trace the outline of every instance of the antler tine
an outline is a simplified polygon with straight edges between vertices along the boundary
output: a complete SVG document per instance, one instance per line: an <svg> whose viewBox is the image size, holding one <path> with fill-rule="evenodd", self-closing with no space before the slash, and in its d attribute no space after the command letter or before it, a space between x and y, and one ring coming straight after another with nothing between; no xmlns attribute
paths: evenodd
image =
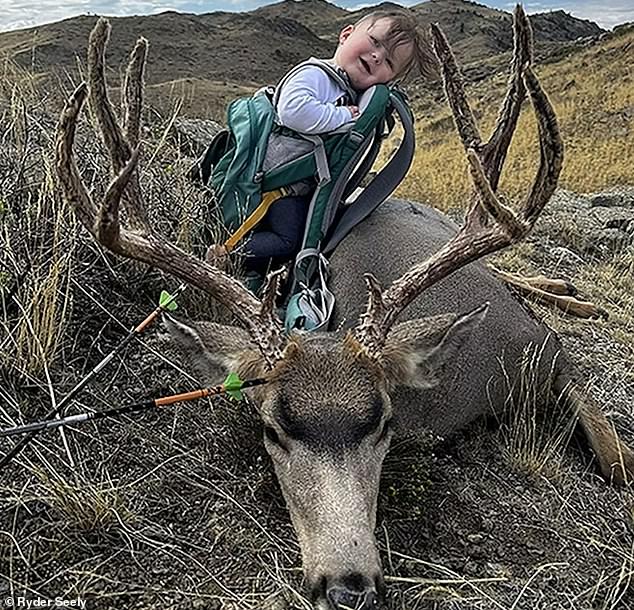
<svg viewBox="0 0 634 610"><path fill-rule="evenodd" d="M481 137L473 114L466 97L462 75L452 50L443 32L437 24L431 24L431 29L434 51L440 62L442 71L446 97L451 108L456 126L465 150L472 148L478 149L481 144Z"/></svg>
<svg viewBox="0 0 634 610"><path fill-rule="evenodd" d="M437 252L426 260L416 265L393 283L386 291L382 291L376 282L368 281L369 295L367 309L355 331L358 339L372 357L379 357L389 331L399 314L424 290L465 265L522 239L530 230L555 189L563 161L563 147L554 110L532 70L527 65L524 70L524 85L528 90L537 118L540 141L540 165L529 194L517 214L497 197L488 179L477 150L471 147L466 150L477 195L463 226L457 234ZM486 211L493 223L476 222L474 217ZM524 45L529 44L529 37L519 37ZM445 53L444 58L451 57Z"/></svg>
<svg viewBox="0 0 634 610"><path fill-rule="evenodd" d="M81 223L95 236L94 228L97 215L97 208L84 185L79 174L72 152L72 144L75 134L77 117L88 93L87 83L80 84L67 101L61 114L57 130L56 151L56 160L59 178L64 196L74 209Z"/></svg>
<svg viewBox="0 0 634 610"><path fill-rule="evenodd" d="M441 63L446 96L454 116L454 120L466 152L472 149L476 151L482 160L485 175L490 185L490 190L494 192L497 188L502 169L517 122L526 91L522 78L523 69L532 59L532 31L528 19L521 6L517 5L513 16L514 48L510 75L505 97L500 109L492 136L486 143L482 143L472 112L467 102L463 83L456 60L444 35L438 26L432 25L435 51ZM486 222L486 217L475 196L466 216L466 223L475 227L482 225Z"/></svg>
<svg viewBox="0 0 634 610"><path fill-rule="evenodd" d="M532 35L532 29L522 6L518 4L515 8L513 18L514 46L513 57L506 94L500 109L492 135L482 148L482 156L485 173L493 191L497 189L503 165L507 154L511 139L517 124L526 91L522 78L523 69L532 63L533 50Z"/></svg>
<svg viewBox="0 0 634 610"><path fill-rule="evenodd" d="M529 194L517 214L497 197L476 151L472 150L466 151L474 184L481 205L499 226L503 227L513 243L523 238L531 229L555 190L563 161L563 145L554 109L533 71L528 65L524 67L524 85L528 89L537 120L540 143L540 164ZM469 226L468 221L465 226Z"/></svg>
<svg viewBox="0 0 634 610"><path fill-rule="evenodd" d="M119 210L121 198L124 191L129 182L131 177L137 166L139 155L139 146L133 152L128 162L119 174L110 184L105 195L103 203L100 209L95 229L96 229L98 241L107 247L112 249L117 245L120 235Z"/></svg>
<svg viewBox="0 0 634 610"><path fill-rule="evenodd" d="M212 295L220 302L246 327L270 368L282 357L283 340L282 326L274 307L274 298L268 298L263 304L237 280L153 234L130 231L120 226L119 211L121 196L130 186L131 179L135 177L139 154L138 146L133 152L109 187L99 211L87 191L80 177L73 155L73 147L78 115L87 94L87 87L84 82L74 93L65 105L58 124L56 140L56 166L64 198L74 209L82 223L98 241L115 253L159 268ZM97 34L103 36L108 27L107 22L98 24ZM269 290L275 293L277 289L277 279L269 279ZM119 125L115 123L117 131L121 133Z"/></svg>
<svg viewBox="0 0 634 610"><path fill-rule="evenodd" d="M540 164L530 192L521 208L521 212L530 230L555 190L563 163L564 147L554 109L533 71L528 66L524 73L524 81L529 93L534 110L536 115L540 140Z"/></svg>
<svg viewBox="0 0 634 610"><path fill-rule="evenodd" d="M496 222L505 227L508 234L519 238L525 235L529 229L524 221L518 217L512 209L504 204L496 195L490 183L487 178L479 156L472 148L467 153L467 158L469 162L471 176L477 193L479 197L478 203L492 218ZM468 222L465 226L470 226Z"/></svg>
<svg viewBox="0 0 634 610"><path fill-rule="evenodd" d="M368 292L368 302L366 311L361 317L360 322L355 331L358 339L370 355L377 356L380 352L383 346L386 334L383 333L381 321L387 320L388 309L382 288L380 284L373 274L364 274L364 280L365 280Z"/></svg>
<svg viewBox="0 0 634 610"><path fill-rule="evenodd" d="M464 85L460 70L452 50L443 32L437 24L432 24L431 29L434 51L441 65L445 95L453 115L455 125L458 132L465 151L482 149L482 140L474 117L466 96ZM475 196L466 216L467 224L477 226L483 225L486 220L486 216Z"/></svg>
<svg viewBox="0 0 634 610"><path fill-rule="evenodd" d="M114 174L118 174L124 166L129 158L131 153L130 147L124 136L117 120L107 92L105 73L105 53L110 34L111 27L107 19L100 17L90 34L88 50L88 69L91 103L98 120L105 144L109 152Z"/></svg>
<svg viewBox="0 0 634 610"><path fill-rule="evenodd" d="M88 53L88 68L91 104L98 120L105 144L110 156L113 172L116 176L124 168L131 155L131 146L124 136L121 128L116 118L113 107L108 96L105 75L105 53L110 34L110 23L103 17L98 20L90 35ZM127 73L130 77L124 85L124 96L126 107L132 111L127 127L137 144L142 100L142 78L148 41L140 39L131 55ZM136 174L132 174L123 198L131 226L136 229L150 233L150 229L146 211L144 207L140 188Z"/></svg>
<svg viewBox="0 0 634 610"><path fill-rule="evenodd" d="M138 39L131 54L124 81L123 109L125 116L125 127L126 139L131 147L137 147L139 140L143 94L144 72L148 48L148 41L142 37Z"/></svg>
<svg viewBox="0 0 634 610"><path fill-rule="evenodd" d="M276 300L279 295L279 288L281 283L285 278L287 274L287 267L283 267L271 272L267 276L262 291L262 298L261 309L262 315L268 315L268 312L274 312Z"/></svg>

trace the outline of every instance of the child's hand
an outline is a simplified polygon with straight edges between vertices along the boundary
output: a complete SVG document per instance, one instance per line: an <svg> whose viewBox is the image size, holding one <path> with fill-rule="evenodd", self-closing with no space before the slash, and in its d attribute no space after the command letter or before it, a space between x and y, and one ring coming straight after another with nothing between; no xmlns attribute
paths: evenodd
<svg viewBox="0 0 634 610"><path fill-rule="evenodd" d="M352 117L352 119L356 119L360 114L358 106L353 106L351 105L346 107L350 110Z"/></svg>

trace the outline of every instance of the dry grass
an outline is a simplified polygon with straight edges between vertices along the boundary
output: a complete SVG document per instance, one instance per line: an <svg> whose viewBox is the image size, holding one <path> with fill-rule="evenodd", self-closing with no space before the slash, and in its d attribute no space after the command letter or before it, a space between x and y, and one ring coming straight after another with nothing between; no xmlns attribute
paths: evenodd
<svg viewBox="0 0 634 610"><path fill-rule="evenodd" d="M37 373L51 366L56 356L59 342L64 332L70 304L69 282L73 269L73 254L75 239L73 228L74 220L58 199L52 159L48 151L52 135L53 123L41 116L33 82L23 71L15 69L12 74L15 79L13 87L5 87L3 109L5 124L2 166L5 172L3 178L2 251L0 255L0 263L6 273L23 280L14 283L10 303L5 302L3 307L17 307L22 313L16 325L5 330L12 349L2 352L16 365L29 373Z"/></svg>
<svg viewBox="0 0 634 610"><path fill-rule="evenodd" d="M578 338L588 334L588 339L584 343L587 349L581 350L578 356L591 369L596 358L593 344L602 346L611 341L614 346L609 360L615 375L621 375L618 385L626 391L634 381L634 368L631 363L634 346L634 307L633 260L630 249L605 254L599 258L590 256L574 247L578 230L578 226L568 245L576 263L570 264L570 257L558 254L552 243L548 243L548 236L538 226L535 244L526 244L495 256L495 264L509 271L530 275L545 271L553 277L564 277L577 287L580 299L591 301L607 311L609 315L608 321L602 322L575 319L556 310L534 304L539 316L558 332ZM560 229L564 224L557 215L556 222ZM566 239L567 232L563 230L562 237ZM578 251L583 258L579 258Z"/></svg>
<svg viewBox="0 0 634 610"><path fill-rule="evenodd" d="M566 149L560 185L577 191L590 192L614 185L634 184L634 172L631 161L634 157L634 139L631 126L634 118L634 77L631 58L631 48L634 43L634 31L630 30L592 47L573 54L555 63L538 66L536 71L555 108L559 121ZM448 109L436 106L436 110L419 117L416 128L418 149L413 166L398 192L402 196L430 202L443 210L463 206L470 187L466 161ZM525 109L519 123L501 181L501 189L513 197L523 197L537 168L539 150L533 115ZM505 76L499 75L469 89L468 93L483 136L489 135L505 89Z"/></svg>
<svg viewBox="0 0 634 610"><path fill-rule="evenodd" d="M171 81L154 85L148 88L147 95L149 103L158 108L166 109L175 100L180 100L182 115L209 118L224 121L226 117L226 109L229 103L236 98L251 95L258 87L239 85L223 81L214 81L206 79L187 78L176 81Z"/></svg>
<svg viewBox="0 0 634 610"><path fill-rule="evenodd" d="M544 387L539 375L544 347L530 345L525 348L522 360L520 364L519 387L509 387L509 393L504 415L500 423L500 435L503 455L511 468L533 477L545 476L552 480L556 480L562 476L565 450L569 443L576 424L576 415L568 410L564 405L552 400L550 387ZM548 408L544 409L546 403Z"/></svg>
<svg viewBox="0 0 634 610"><path fill-rule="evenodd" d="M76 475L69 481L67 474L63 475L50 466L45 469L36 467L31 470L37 481L34 486L37 494L27 500L23 497L28 502L39 501L51 507L56 518L67 527L75 530L91 533L96 531L105 532L116 526L132 523L135 519L134 514L128 506L122 490L117 488L111 480L99 482Z"/></svg>

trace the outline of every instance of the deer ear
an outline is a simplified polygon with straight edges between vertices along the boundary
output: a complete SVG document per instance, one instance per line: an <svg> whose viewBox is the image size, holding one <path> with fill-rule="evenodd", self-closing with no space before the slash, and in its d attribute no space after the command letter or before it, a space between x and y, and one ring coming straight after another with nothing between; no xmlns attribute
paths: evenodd
<svg viewBox="0 0 634 610"><path fill-rule="evenodd" d="M465 315L448 314L412 320L397 324L389 334L381 356L381 362L389 384L393 387L400 385L422 388L431 388L439 382L439 375L444 364L453 358L473 330L484 320L490 303L485 304Z"/></svg>
<svg viewBox="0 0 634 610"><path fill-rule="evenodd" d="M197 380L206 385L214 385L220 383L229 372L237 372L245 379L259 376L263 371L264 364L260 353L250 339L247 331L239 327L227 326L209 322L196 322L188 324L164 313L163 321L186 366L190 367Z"/></svg>

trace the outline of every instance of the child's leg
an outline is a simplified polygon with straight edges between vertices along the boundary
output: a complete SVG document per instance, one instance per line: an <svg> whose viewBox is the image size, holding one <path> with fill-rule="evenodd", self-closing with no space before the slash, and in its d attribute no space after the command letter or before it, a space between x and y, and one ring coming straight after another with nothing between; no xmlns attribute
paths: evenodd
<svg viewBox="0 0 634 610"><path fill-rule="evenodd" d="M245 247L245 264L247 268L261 270L267 266L271 258L280 259L290 259L300 247L304 232L306 219L310 202L310 197L302 196L291 196L280 199L271 205L266 217L267 226L265 230L253 232Z"/></svg>

